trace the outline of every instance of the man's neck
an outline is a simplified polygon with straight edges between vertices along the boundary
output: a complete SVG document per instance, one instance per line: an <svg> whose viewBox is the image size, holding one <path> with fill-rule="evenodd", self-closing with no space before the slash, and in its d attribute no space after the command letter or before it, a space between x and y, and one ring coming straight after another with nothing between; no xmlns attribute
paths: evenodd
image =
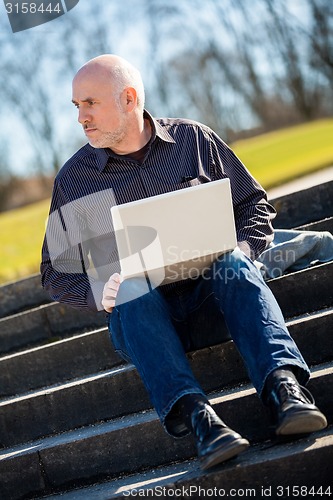
<svg viewBox="0 0 333 500"><path fill-rule="evenodd" d="M150 122L148 118L144 118L143 123L143 127L142 136L141 147L138 149L140 149L146 145L148 143L152 136L152 128Z"/></svg>
<svg viewBox="0 0 333 500"><path fill-rule="evenodd" d="M129 155L134 152L138 151L144 147L149 141L152 135L152 128L148 118L143 118L142 123L138 127L134 127L130 134L130 136L127 141L123 143L119 149L112 148L113 152L119 155L124 156Z"/></svg>

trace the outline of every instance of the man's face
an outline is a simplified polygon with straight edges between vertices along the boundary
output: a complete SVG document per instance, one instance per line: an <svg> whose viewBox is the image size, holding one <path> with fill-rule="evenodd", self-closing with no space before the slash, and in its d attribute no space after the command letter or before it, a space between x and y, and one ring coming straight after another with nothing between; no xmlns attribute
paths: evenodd
<svg viewBox="0 0 333 500"><path fill-rule="evenodd" d="M122 107L120 96L114 95L110 77L104 71L93 71L86 70L75 76L73 83L73 102L78 109L78 121L81 124L91 146L98 148L111 148L116 152L121 149L119 146L126 136L127 130L127 114Z"/></svg>

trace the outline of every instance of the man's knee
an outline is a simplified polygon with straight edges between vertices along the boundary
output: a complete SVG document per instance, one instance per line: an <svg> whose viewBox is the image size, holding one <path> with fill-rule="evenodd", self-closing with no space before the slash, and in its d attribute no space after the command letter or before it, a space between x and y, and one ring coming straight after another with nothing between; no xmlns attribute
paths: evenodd
<svg viewBox="0 0 333 500"><path fill-rule="evenodd" d="M217 279L221 281L226 284L231 281L238 280L247 280L250 272L258 272L252 263L244 254L241 250L235 249L234 251L226 253L218 258L214 264L212 270L213 276L212 274L213 279Z"/></svg>
<svg viewBox="0 0 333 500"><path fill-rule="evenodd" d="M127 303L144 296L150 292L148 281L144 278L130 278L123 281L120 285L116 300L116 306L118 306Z"/></svg>

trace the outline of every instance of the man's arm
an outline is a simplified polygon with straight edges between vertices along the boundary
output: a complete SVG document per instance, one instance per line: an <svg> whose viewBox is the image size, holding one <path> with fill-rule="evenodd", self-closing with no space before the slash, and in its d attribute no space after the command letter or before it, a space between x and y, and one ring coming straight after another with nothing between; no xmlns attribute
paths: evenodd
<svg viewBox="0 0 333 500"><path fill-rule="evenodd" d="M104 310L101 303L104 283L95 280L82 271L84 267L84 260L73 260L64 255L55 264L51 261L46 238L45 238L42 251L42 260L40 268L43 288L48 292L52 300L64 303L77 308L97 311ZM59 270L63 268L63 273Z"/></svg>
<svg viewBox="0 0 333 500"><path fill-rule="evenodd" d="M64 194L56 181L54 186L49 217L42 249L42 259L40 268L43 288L48 292L52 299L82 309L90 309L94 311L103 310L101 302L102 298L104 283L87 275L87 269L89 265L87 244L82 243L82 236L83 224L73 213L71 204L67 202Z"/></svg>
<svg viewBox="0 0 333 500"><path fill-rule="evenodd" d="M266 192L262 187L253 177L233 151L214 133L214 140L212 150L215 173L217 178L222 178L226 176L230 179L234 208L235 222L238 242L240 247L250 258L254 259L258 257L265 249L273 239L274 233L272 222L276 215L274 207L268 203Z"/></svg>

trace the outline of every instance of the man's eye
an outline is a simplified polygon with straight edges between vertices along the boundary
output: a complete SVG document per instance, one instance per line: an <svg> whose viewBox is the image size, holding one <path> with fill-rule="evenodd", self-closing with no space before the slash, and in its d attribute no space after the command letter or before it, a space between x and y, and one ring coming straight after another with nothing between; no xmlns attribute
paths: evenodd
<svg viewBox="0 0 333 500"><path fill-rule="evenodd" d="M95 104L95 101L88 101L89 106L91 106Z"/></svg>

